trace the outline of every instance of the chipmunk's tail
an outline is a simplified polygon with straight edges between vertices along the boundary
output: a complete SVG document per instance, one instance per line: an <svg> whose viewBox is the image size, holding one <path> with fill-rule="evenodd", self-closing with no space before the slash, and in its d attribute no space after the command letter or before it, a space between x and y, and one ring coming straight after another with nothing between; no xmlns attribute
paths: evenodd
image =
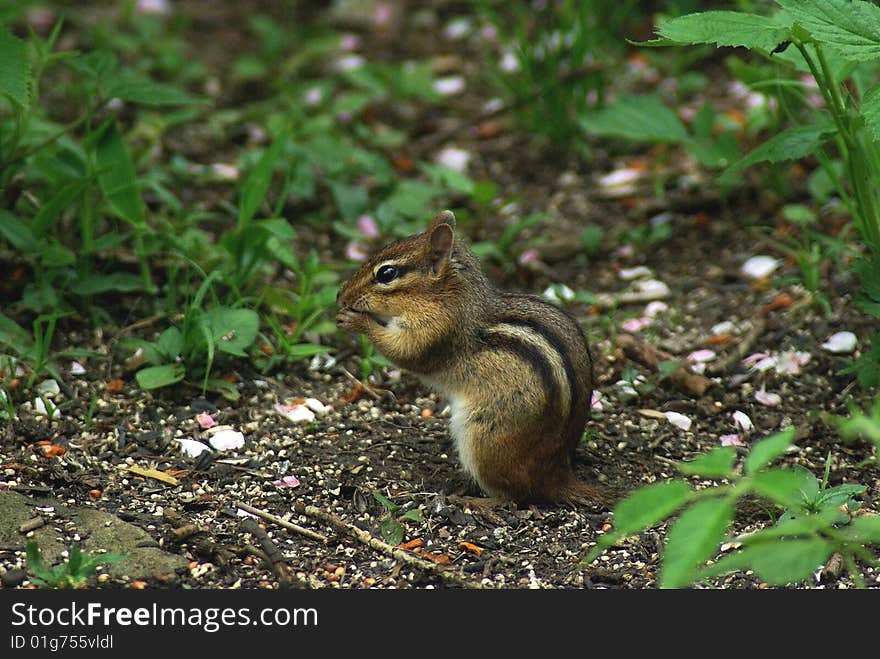
<svg viewBox="0 0 880 659"><path fill-rule="evenodd" d="M558 489L556 497L557 501L580 505L596 505L610 509L623 496L614 488L586 483L578 480L573 475Z"/></svg>

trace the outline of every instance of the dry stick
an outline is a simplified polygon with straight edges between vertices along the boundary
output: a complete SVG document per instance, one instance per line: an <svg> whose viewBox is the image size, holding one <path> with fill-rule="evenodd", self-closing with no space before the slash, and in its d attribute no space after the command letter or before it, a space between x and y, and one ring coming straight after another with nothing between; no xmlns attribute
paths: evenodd
<svg viewBox="0 0 880 659"><path fill-rule="evenodd" d="M343 366L338 366L339 370L349 379L356 384L361 386L364 390L376 400L378 401L382 399L382 396L379 394L368 385L362 381L358 379L352 374Z"/></svg>
<svg viewBox="0 0 880 659"><path fill-rule="evenodd" d="M624 352L629 358L657 371L658 364L662 361L675 360L674 356L638 340L632 336L625 333L616 337L616 343ZM709 378L689 371L681 364L669 378L681 391L693 396L702 396L714 384Z"/></svg>
<svg viewBox="0 0 880 659"><path fill-rule="evenodd" d="M238 500L234 505L238 508L262 518L267 521L271 522L288 530L321 542L325 544L328 542L328 538L324 535L285 520L270 513L251 506Z"/></svg>
<svg viewBox="0 0 880 659"><path fill-rule="evenodd" d="M45 520L41 517L38 516L30 519L22 523L19 527L19 533L27 533L41 527L45 525Z"/></svg>
<svg viewBox="0 0 880 659"><path fill-rule="evenodd" d="M370 533L344 521L339 517L313 506L296 503L293 507L297 513L316 519L328 524L337 530L378 551L403 563L437 575L443 580L456 585L469 588L482 589L482 584L478 582L470 582L458 576L455 572L445 569L440 565L421 558L404 550L392 546L377 538Z"/></svg>

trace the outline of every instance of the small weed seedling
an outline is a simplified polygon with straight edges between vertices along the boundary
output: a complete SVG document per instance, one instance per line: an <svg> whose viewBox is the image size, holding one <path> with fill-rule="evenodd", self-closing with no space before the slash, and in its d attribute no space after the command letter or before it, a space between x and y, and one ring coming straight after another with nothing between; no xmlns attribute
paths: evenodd
<svg viewBox="0 0 880 659"><path fill-rule="evenodd" d="M412 508L398 515L403 507L393 502L378 491L374 491L373 496L383 507L387 513L380 523L379 532L384 541L393 546L396 546L401 544L405 535L405 529L399 520L409 520L418 523L422 523L422 516L421 511L417 508Z"/></svg>
<svg viewBox="0 0 880 659"><path fill-rule="evenodd" d="M35 576L32 580L37 586L56 589L78 588L84 585L89 577L94 574L98 567L123 560L126 556L118 554L103 554L91 555L81 551L78 543L74 543L71 548L68 560L51 567L44 564L38 543L32 541L27 544L26 549L28 566Z"/></svg>
<svg viewBox="0 0 880 659"><path fill-rule="evenodd" d="M583 560L587 565L621 539L652 527L679 513L669 528L659 576L660 588L680 588L726 573L751 570L770 585L781 585L805 581L834 553L842 555L850 576L859 587L865 587L856 560L877 566L877 559L865 546L880 543L880 515L852 515L859 505L853 498L867 489L860 485L844 484L831 488L827 486L829 463L822 483L805 468L788 469L769 467L770 463L783 454L793 442L794 430L790 429L771 436L755 444L743 463L742 474L735 469L736 453L734 447L718 447L690 462L679 463L678 468L684 475L725 480L729 483L694 491L684 479L676 479L641 488L618 504L614 511L615 530L601 537L597 545ZM769 501L782 512L774 525L755 532L736 536L728 536L737 501L747 495L757 495ZM740 548L716 558L724 541Z"/></svg>

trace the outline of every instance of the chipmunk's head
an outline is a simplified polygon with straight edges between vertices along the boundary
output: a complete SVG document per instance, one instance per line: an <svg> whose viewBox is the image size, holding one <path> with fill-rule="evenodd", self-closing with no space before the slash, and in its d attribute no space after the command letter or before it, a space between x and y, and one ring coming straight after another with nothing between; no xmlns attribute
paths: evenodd
<svg viewBox="0 0 880 659"><path fill-rule="evenodd" d="M444 337L458 323L469 292L487 285L475 256L464 243L455 237L455 216L447 210L435 216L423 233L404 238L384 247L364 264L341 288L337 299L338 305L337 326L347 331L367 333L380 350L394 361L396 352L412 352Z"/></svg>

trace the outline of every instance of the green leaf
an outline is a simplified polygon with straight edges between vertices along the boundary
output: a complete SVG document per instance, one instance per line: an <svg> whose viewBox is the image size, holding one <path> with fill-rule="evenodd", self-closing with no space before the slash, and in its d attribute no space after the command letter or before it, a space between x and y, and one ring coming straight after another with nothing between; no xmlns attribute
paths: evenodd
<svg viewBox="0 0 880 659"><path fill-rule="evenodd" d="M149 390L169 386L178 382L182 381L185 375L185 371L182 364L167 364L165 365L147 367L137 372L135 377L140 387L145 390Z"/></svg>
<svg viewBox="0 0 880 659"><path fill-rule="evenodd" d="M865 485L851 484L843 484L828 489L824 491L819 495L817 503L824 507L830 507L837 508L854 498L857 495L864 493L867 489Z"/></svg>
<svg viewBox="0 0 880 659"><path fill-rule="evenodd" d="M118 98L122 100L143 105L158 106L191 105L209 103L206 99L195 97L173 86L157 82L129 70L120 71L104 78L104 97L109 98Z"/></svg>
<svg viewBox="0 0 880 659"><path fill-rule="evenodd" d="M217 349L225 353L243 357L247 356L245 349L252 345L259 332L259 316L255 311L248 309L235 309L224 307L216 307L205 313L204 318L213 333L213 342Z"/></svg>
<svg viewBox="0 0 880 659"><path fill-rule="evenodd" d="M90 296L113 291L123 293L143 290L143 280L140 276L129 273L119 272L106 275L90 275L80 280L70 287L73 293L83 296Z"/></svg>
<svg viewBox="0 0 880 659"><path fill-rule="evenodd" d="M238 218L238 227L242 228L247 226L253 218L258 208L265 198L271 184L275 167L283 152L288 139L287 132L282 132L268 149L262 155L256 165L245 180L241 193Z"/></svg>
<svg viewBox="0 0 880 659"><path fill-rule="evenodd" d="M791 469L768 469L755 474L752 479L751 484L755 492L783 506L788 507L802 508L809 501L807 493L811 486L802 473Z"/></svg>
<svg viewBox="0 0 880 659"><path fill-rule="evenodd" d="M395 513L401 509L400 505L396 504L376 490L372 492L374 498L390 513Z"/></svg>
<svg viewBox="0 0 880 659"><path fill-rule="evenodd" d="M8 97L19 106L23 108L29 106L29 87L31 83L31 70L28 58L26 44L21 40L10 33L4 28L0 26L0 60L3 64L0 68L0 93Z"/></svg>
<svg viewBox="0 0 880 659"><path fill-rule="evenodd" d="M680 143L688 139L687 131L675 113L671 110L656 95L635 95L622 97L601 109L580 116L580 124L587 132L603 136L620 138L640 142Z"/></svg>
<svg viewBox="0 0 880 659"><path fill-rule="evenodd" d="M808 579L825 562L832 552L834 547L830 542L822 539L791 539L748 546L743 551L747 563L758 575L762 580L772 585L783 585Z"/></svg>
<svg viewBox="0 0 880 659"><path fill-rule="evenodd" d="M111 122L104 129L95 147L95 156L98 169L98 180L100 188L113 211L121 218L136 227L143 227L145 223L144 207L133 163L127 147L115 124Z"/></svg>
<svg viewBox="0 0 880 659"><path fill-rule="evenodd" d="M422 513L417 507L408 511L401 516L401 519L405 519L419 523L423 521Z"/></svg>
<svg viewBox="0 0 880 659"><path fill-rule="evenodd" d="M390 545L395 546L400 545L403 540L405 532L403 527L395 518L388 517L381 522L379 528L380 535L384 541Z"/></svg>
<svg viewBox="0 0 880 659"><path fill-rule="evenodd" d="M795 428L790 428L762 440L753 445L745 461L745 472L748 474L753 474L783 454L792 444L795 434Z"/></svg>
<svg viewBox="0 0 880 659"><path fill-rule="evenodd" d="M821 530L831 528L834 524L845 520L846 516L835 510L825 509L813 514L806 514L791 518L783 518L776 524L754 533L747 534L736 538L745 545L755 544L774 540L781 538L812 535Z"/></svg>
<svg viewBox="0 0 880 659"><path fill-rule="evenodd" d="M859 0L777 0L778 4L817 41L832 48L843 57L853 61L868 61L880 57L880 8L871 2Z"/></svg>
<svg viewBox="0 0 880 659"><path fill-rule="evenodd" d="M692 461L678 463L677 468L681 473L710 478L728 478L734 475L733 468L736 457L736 450L732 447L717 447Z"/></svg>
<svg viewBox="0 0 880 659"><path fill-rule="evenodd" d="M713 44L718 46L743 47L771 52L781 43L790 38L790 30L773 18L752 14L728 11L711 11L696 13L660 21L656 31L667 40L676 44Z"/></svg>
<svg viewBox="0 0 880 659"><path fill-rule="evenodd" d="M348 185L334 181L328 181L328 185L332 193L337 210L344 221L348 222L352 222L367 210L369 202L369 197L366 189L362 186L358 186Z"/></svg>
<svg viewBox="0 0 880 659"><path fill-rule="evenodd" d="M859 111L871 133L872 137L875 142L880 141L880 86L875 86L866 92L861 101Z"/></svg>
<svg viewBox="0 0 880 659"><path fill-rule="evenodd" d="M716 553L728 527L733 520L734 506L733 501L725 498L716 498L699 501L684 511L674 525L670 528L663 556L663 561L659 581L661 588L680 588L691 584L695 580L698 568Z"/></svg>
<svg viewBox="0 0 880 659"><path fill-rule="evenodd" d="M33 255L37 250L37 242L35 239L30 226L8 211L4 210L0 212L0 236L4 239L16 250L22 254L29 255Z"/></svg>
<svg viewBox="0 0 880 659"><path fill-rule="evenodd" d="M855 518L850 525L840 530L840 534L848 540L865 545L870 544L880 544L880 515L872 514L874 515L863 515Z"/></svg>
<svg viewBox="0 0 880 659"><path fill-rule="evenodd" d="M615 506L614 511L614 517L615 535L626 535L637 532L655 525L672 514L682 506L692 495L692 490L686 482L681 480L674 480L653 484L639 489Z"/></svg>
<svg viewBox="0 0 880 659"><path fill-rule="evenodd" d="M161 333L155 345L157 351L164 357L166 361L173 361L179 357L183 351L183 335L177 327L169 327Z"/></svg>
<svg viewBox="0 0 880 659"><path fill-rule="evenodd" d="M759 162L769 162L773 163L788 160L792 160L815 154L836 130L830 119L824 118L815 124L789 128L777 134L728 167L719 177L719 181L725 183L735 183L736 179L734 175L743 169Z"/></svg>
<svg viewBox="0 0 880 659"><path fill-rule="evenodd" d="M333 350L328 346L323 346L318 344L304 343L288 346L285 350L285 355L291 359L301 359L324 353L330 352Z"/></svg>

